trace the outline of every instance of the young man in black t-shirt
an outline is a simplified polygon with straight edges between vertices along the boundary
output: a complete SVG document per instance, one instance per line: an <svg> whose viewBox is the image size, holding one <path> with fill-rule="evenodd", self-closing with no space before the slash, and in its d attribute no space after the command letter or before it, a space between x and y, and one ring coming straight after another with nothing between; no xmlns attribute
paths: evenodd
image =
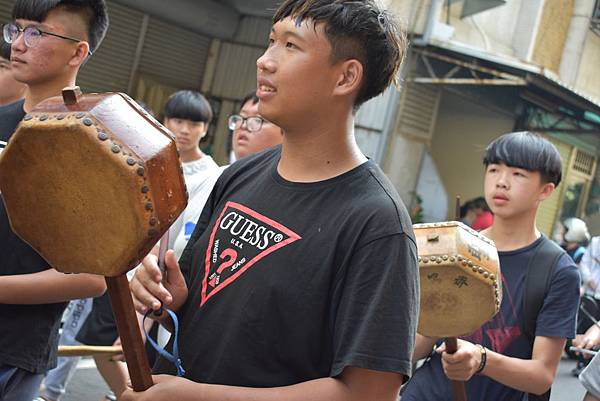
<svg viewBox="0 0 600 401"><path fill-rule="evenodd" d="M27 244L17 237L11 229L4 203L0 201L0 401L30 400L35 396L44 372L55 365L58 331L61 316L68 300L100 295L106 288L102 277L87 274L65 275L53 269ZM27 85L25 99L0 108L0 140L8 141L23 116L40 102L49 97L59 95L64 87L74 85L79 68L91 53L97 48L105 34L108 24L107 10L103 0L40 0L36 1L16 0L13 10L13 21L3 27L4 39L11 44L11 68L15 79Z"/></svg>
<svg viewBox="0 0 600 401"><path fill-rule="evenodd" d="M230 165L217 182L178 265L172 252L167 253L167 281L163 287L155 256L147 257L131 283L137 308L141 312L159 308L161 301L180 316L179 348L186 377L154 376L157 384L144 393L125 392L122 400L230 400L395 401L403 378L410 374L418 305L417 255L410 219L396 191L378 167L359 151L353 133L353 117L359 105L384 91L396 75L407 44L389 14L377 7L373 1L286 0L275 14L267 51L257 60L259 113L283 129L283 145ZM173 373L173 368L161 358L154 369L158 373Z"/></svg>

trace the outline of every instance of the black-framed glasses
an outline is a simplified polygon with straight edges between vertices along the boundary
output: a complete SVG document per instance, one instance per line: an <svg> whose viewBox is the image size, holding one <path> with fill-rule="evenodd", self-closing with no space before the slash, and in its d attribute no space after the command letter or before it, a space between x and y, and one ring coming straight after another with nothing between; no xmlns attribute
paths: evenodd
<svg viewBox="0 0 600 401"><path fill-rule="evenodd" d="M24 42L29 49L37 46L43 35L48 35L75 42L82 42L82 40L46 31L43 30L35 26L29 26L22 28L13 23L8 23L3 26L3 36L5 41L10 44L14 43L18 38L21 33L23 34ZM88 55L91 56L92 52L88 50Z"/></svg>
<svg viewBox="0 0 600 401"><path fill-rule="evenodd" d="M249 132L255 132L261 129L263 124L266 120L259 116L245 117L236 114L229 116L228 122L228 126L230 130L234 130L239 129L245 124L246 128Z"/></svg>

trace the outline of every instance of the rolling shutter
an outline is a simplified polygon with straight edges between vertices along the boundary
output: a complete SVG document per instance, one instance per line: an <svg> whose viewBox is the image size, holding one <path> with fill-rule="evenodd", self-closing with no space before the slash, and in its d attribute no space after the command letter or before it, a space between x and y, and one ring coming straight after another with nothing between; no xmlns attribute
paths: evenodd
<svg viewBox="0 0 600 401"><path fill-rule="evenodd" d="M14 0L0 0L0 25L4 25L12 20L12 10L14 2Z"/></svg>
<svg viewBox="0 0 600 401"><path fill-rule="evenodd" d="M136 49L144 14L130 8L111 1L107 2L109 13L109 27L106 37L96 52L85 65L81 68L77 82L84 92L127 92L130 78L132 73L131 69L134 64Z"/></svg>
<svg viewBox="0 0 600 401"><path fill-rule="evenodd" d="M138 71L140 75L157 81L165 85L183 89L200 89L210 46L210 38L198 34L164 22L151 17L145 39Z"/></svg>

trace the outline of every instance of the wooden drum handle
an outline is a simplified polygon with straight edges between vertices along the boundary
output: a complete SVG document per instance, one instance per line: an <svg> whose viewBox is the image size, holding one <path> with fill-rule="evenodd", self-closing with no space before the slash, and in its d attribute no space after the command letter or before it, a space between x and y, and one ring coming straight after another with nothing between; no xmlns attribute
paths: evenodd
<svg viewBox="0 0 600 401"><path fill-rule="evenodd" d="M465 387L465 383L463 381L459 381L451 380L453 392L454 401L467 401L466 391ZM457 337L449 337L444 340L446 347L446 352L453 355L457 350Z"/></svg>
<svg viewBox="0 0 600 401"><path fill-rule="evenodd" d="M123 353L122 346L99 346L77 345L59 345L58 348L57 356L62 357L96 356L103 355L108 356L112 356L119 355Z"/></svg>
<svg viewBox="0 0 600 401"><path fill-rule="evenodd" d="M168 249L169 237L169 230L167 230L161 238L159 246L158 263L159 269L161 273L161 281L164 285L167 281L167 273L165 257L166 253ZM162 302L159 309L154 311L153 314L157 317L162 316L164 312Z"/></svg>
<svg viewBox="0 0 600 401"><path fill-rule="evenodd" d="M123 349L123 353L126 361L132 384L133 390L137 392L145 391L153 385L151 372L134 307L128 281L126 275L121 275L116 277L105 277L107 286Z"/></svg>

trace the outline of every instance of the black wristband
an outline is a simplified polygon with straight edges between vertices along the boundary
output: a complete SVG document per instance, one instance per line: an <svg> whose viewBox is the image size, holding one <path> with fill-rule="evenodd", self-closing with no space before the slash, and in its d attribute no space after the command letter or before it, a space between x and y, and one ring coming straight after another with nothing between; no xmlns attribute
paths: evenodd
<svg viewBox="0 0 600 401"><path fill-rule="evenodd" d="M481 358L479 366L475 373L476 374L478 374L482 372L486 365L487 357L487 355L486 348L479 344L476 345L480 348Z"/></svg>

